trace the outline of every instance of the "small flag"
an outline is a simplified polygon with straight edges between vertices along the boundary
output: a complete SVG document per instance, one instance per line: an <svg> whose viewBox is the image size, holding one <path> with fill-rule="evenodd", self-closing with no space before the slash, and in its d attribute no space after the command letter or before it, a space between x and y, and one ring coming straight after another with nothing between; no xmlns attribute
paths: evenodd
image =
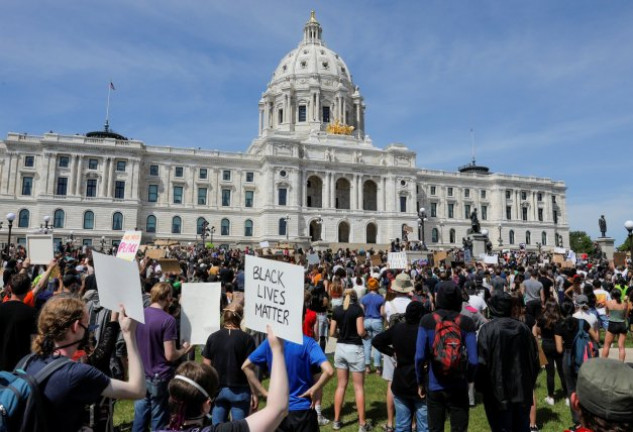
<svg viewBox="0 0 633 432"><path fill-rule="evenodd" d="M110 84L110 89L112 90L116 90L116 89L113 83L111 81Z"/></svg>

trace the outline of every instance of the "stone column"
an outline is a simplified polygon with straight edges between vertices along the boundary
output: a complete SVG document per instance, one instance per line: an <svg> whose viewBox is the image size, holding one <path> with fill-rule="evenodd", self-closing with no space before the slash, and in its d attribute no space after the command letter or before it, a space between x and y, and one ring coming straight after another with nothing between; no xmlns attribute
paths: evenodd
<svg viewBox="0 0 633 432"><path fill-rule="evenodd" d="M55 159L53 155L47 152L46 157L46 163L47 167L46 178L46 195L53 195L54 191L53 189L55 180L55 170L54 163Z"/></svg>
<svg viewBox="0 0 633 432"><path fill-rule="evenodd" d="M77 158L77 169L75 175L76 175L75 188L75 195L81 195L82 172L83 166L83 156L78 155Z"/></svg>

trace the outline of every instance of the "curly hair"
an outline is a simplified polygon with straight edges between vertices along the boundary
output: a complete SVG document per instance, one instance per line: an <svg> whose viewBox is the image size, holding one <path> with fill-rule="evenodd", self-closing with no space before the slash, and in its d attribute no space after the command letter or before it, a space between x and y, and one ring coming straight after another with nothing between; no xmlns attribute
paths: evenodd
<svg viewBox="0 0 633 432"><path fill-rule="evenodd" d="M202 409L203 404L207 401L207 397L198 389L185 381L177 379L172 379L169 383L168 387L169 395L169 405L171 414L170 429L176 430L180 429L185 420L195 418L203 414ZM191 361L186 361L177 368L175 374L183 376L192 380L203 388L211 398L214 398L219 388L219 377L216 370L212 366Z"/></svg>
<svg viewBox="0 0 633 432"><path fill-rule="evenodd" d="M63 340L69 327L77 320L81 320L85 312L85 303L78 298L60 295L53 298L46 302L40 313L38 321L38 334L33 341L32 346L32 351L39 356L47 356L53 353L55 349L55 342Z"/></svg>
<svg viewBox="0 0 633 432"><path fill-rule="evenodd" d="M627 432L633 430L633 421L618 423L611 422L593 414L580 404L579 405L581 411L580 415L583 425L589 430L596 432Z"/></svg>

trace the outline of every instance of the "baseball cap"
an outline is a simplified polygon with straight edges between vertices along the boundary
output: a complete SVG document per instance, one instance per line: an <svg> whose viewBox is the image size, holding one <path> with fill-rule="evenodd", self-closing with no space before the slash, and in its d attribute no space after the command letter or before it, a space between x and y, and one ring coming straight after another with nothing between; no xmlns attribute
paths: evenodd
<svg viewBox="0 0 633 432"><path fill-rule="evenodd" d="M575 302L576 306L586 307L588 305L588 301L589 301L587 296L583 294L577 296Z"/></svg>
<svg viewBox="0 0 633 432"><path fill-rule="evenodd" d="M633 410L633 368L620 361L604 358L595 358L585 362L580 369L577 381L576 392L580 404L588 411L595 415L608 421L619 422L631 421Z"/></svg>

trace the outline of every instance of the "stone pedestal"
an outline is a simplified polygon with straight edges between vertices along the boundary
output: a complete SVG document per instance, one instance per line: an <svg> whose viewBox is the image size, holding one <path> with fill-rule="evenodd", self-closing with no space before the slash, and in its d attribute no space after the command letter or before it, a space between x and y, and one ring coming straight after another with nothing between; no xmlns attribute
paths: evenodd
<svg viewBox="0 0 633 432"><path fill-rule="evenodd" d="M606 255L606 259L610 261L613 260L615 248L614 250L614 242L615 242L614 238L608 237L600 237L595 240L601 248L603 253Z"/></svg>
<svg viewBox="0 0 633 432"><path fill-rule="evenodd" d="M469 237L472 242L472 258L476 260L483 254L484 256L486 253L486 247L487 237L479 233L469 234Z"/></svg>

